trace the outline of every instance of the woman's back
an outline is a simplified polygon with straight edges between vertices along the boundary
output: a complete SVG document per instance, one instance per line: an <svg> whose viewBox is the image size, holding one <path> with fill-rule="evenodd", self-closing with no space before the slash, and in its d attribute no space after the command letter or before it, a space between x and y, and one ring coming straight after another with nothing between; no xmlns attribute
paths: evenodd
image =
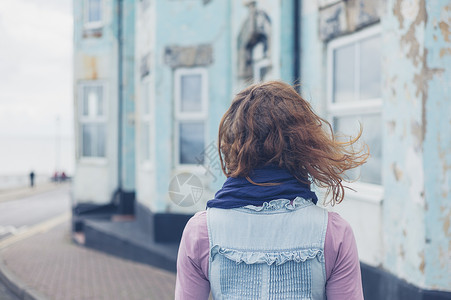
<svg viewBox="0 0 451 300"><path fill-rule="evenodd" d="M208 208L207 213L207 219L210 248L209 271L209 279L214 299L325 299L325 289L326 277L324 257L324 244L327 225L327 212L310 201L301 198L297 198L292 201L284 199L274 200L267 202L262 206L246 206L242 208L227 209Z"/></svg>
<svg viewBox="0 0 451 300"><path fill-rule="evenodd" d="M187 225L183 234L179 252L176 291L176 299L207 299L210 288L215 299L326 299L363 300L359 263L354 237L349 225L341 219L316 206L318 198L310 188L312 183L327 189L331 196L327 201L333 204L340 203L344 196L343 181L347 170L360 166L366 161L368 154L365 147L358 148L354 147L361 134L344 142L336 139L328 122L314 113L310 105L290 86L281 82L274 81L252 85L238 93L219 124L218 149L221 166L227 179L223 186L207 204L207 220L193 225L196 215Z"/></svg>
<svg viewBox="0 0 451 300"><path fill-rule="evenodd" d="M336 213L329 212L324 247L324 255L326 274L326 295L328 300L359 300L363 299L363 293L362 289L360 267L356 245L352 230L348 223ZM175 299L191 300L207 300L210 292L209 269L209 251L210 253L207 219L207 211L201 211L191 218L185 228L180 245L177 263L177 282L176 286Z"/></svg>

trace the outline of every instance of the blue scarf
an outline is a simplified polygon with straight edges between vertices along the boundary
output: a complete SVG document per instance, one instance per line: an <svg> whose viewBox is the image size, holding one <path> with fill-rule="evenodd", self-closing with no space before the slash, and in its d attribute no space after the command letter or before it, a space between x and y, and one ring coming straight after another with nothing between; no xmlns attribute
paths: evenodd
<svg viewBox="0 0 451 300"><path fill-rule="evenodd" d="M211 207L227 209L242 207L248 205L261 206L265 202L277 199L287 199L292 200L297 197L301 197L308 200L309 199L316 204L318 199L315 193L310 190L309 184L305 184L300 182L286 170L272 166L268 166L262 168L256 169L249 175L250 179L256 183L279 183L281 184L270 186L261 186L253 184L243 177L239 177L235 178L231 177L227 178L221 189L215 194L215 198L207 202L207 207Z"/></svg>

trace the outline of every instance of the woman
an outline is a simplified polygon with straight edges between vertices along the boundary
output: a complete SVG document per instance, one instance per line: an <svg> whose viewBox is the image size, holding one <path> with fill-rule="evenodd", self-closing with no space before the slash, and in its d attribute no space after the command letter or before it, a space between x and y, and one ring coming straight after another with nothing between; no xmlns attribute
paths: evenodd
<svg viewBox="0 0 451 300"><path fill-rule="evenodd" d="M369 155L364 147L358 150L353 147L361 135L346 142L340 142L335 139L329 123L315 114L310 106L290 85L276 81L252 85L240 92L235 98L220 122L218 147L222 167L227 179L223 186L207 204L207 210L198 213L190 219L185 228L179 249L177 265L176 299L208 299L210 290L214 299L363 299L360 269L355 240L350 225L338 215L316 206L317 197L310 189L311 183L327 189L331 196L328 202L333 205L341 202L344 196L343 180L345 172L364 163Z"/></svg>

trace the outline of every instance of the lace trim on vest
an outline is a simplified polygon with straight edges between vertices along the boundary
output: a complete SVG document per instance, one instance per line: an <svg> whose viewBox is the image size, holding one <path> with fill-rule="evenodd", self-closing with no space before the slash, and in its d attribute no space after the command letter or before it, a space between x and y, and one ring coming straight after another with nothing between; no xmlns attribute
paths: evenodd
<svg viewBox="0 0 451 300"><path fill-rule="evenodd" d="M311 201L300 197L296 197L293 201L286 199L280 199L272 200L268 202L264 202L262 206L260 206L248 205L243 207L244 209L248 209L259 212L264 211L270 211L279 210L283 209L292 211L298 208L314 205Z"/></svg>
<svg viewBox="0 0 451 300"><path fill-rule="evenodd" d="M322 249L304 249L288 251L267 252L251 251L244 251L220 247L219 245L214 245L210 251L211 259L213 260L217 253L239 264L243 262L247 264L259 264L266 263L270 265L274 264L279 265L283 264L289 261L293 261L299 263L311 259L318 259L319 262L324 262L324 254Z"/></svg>

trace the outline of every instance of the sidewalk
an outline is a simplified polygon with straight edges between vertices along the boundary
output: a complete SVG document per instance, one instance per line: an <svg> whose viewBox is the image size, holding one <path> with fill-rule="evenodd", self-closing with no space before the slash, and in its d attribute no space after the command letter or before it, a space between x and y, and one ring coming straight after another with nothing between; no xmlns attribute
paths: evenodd
<svg viewBox="0 0 451 300"><path fill-rule="evenodd" d="M150 299L174 299L175 277L174 273L143 264L123 259L77 245L71 240L71 225L67 218L60 218L59 225L55 222L45 230L38 231L32 236L17 241L0 248L0 280L8 281L20 299L54 299L90 299L94 300L101 299Z"/></svg>
<svg viewBox="0 0 451 300"><path fill-rule="evenodd" d="M142 299L174 299L175 274L146 265L122 259L76 245L71 241L70 232L70 223L66 222L44 233L36 235L16 243L1 251L0 255L4 265L15 277L20 279L22 285L32 289L49 299Z"/></svg>

